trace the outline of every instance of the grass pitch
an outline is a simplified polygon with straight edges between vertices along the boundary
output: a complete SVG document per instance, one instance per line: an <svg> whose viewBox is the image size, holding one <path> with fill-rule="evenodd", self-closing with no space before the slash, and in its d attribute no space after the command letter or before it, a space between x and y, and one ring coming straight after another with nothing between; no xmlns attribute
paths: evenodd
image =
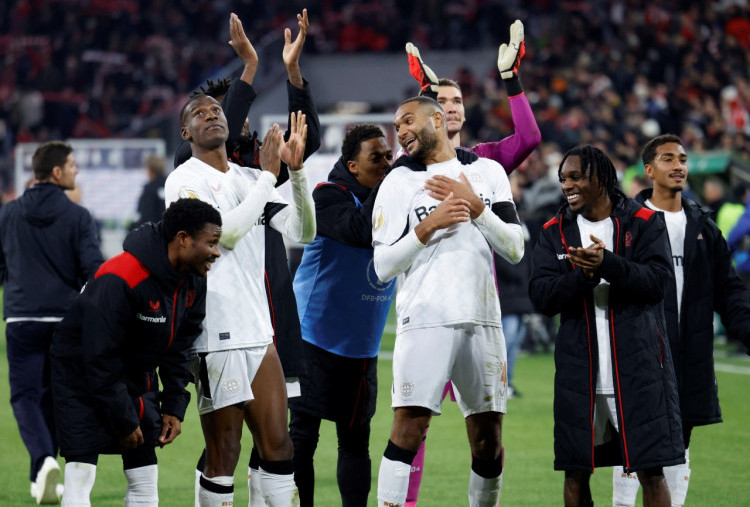
<svg viewBox="0 0 750 507"><path fill-rule="evenodd" d="M563 474L553 470L552 403L554 366L551 354L521 355L517 363L515 383L524 396L510 400L504 422L503 439L506 450L505 471L501 504L505 506L542 507L562 505ZM747 401L747 387L750 382L750 359L741 355L717 359L719 389L725 420L723 424L697 428L694 432L691 453L692 476L686 506L750 506L750 494L746 485L747 472L750 467L750 406ZM442 415L433 419L427 440L427 455L419 505L426 507L467 505L467 489L470 460L464 423L455 403L445 402ZM0 474L3 486L0 490L0 506L34 506L30 496L28 476L29 459L19 435L10 405L3 324L0 329ZM159 451L159 490L162 507L193 506L194 467L203 446L203 440L195 407L191 404L180 436L175 443ZM378 410L373 421L371 438L372 482L369 505L376 506L377 473L381 456L388 439L392 417L390 407L391 361L384 358L379 361ZM336 437L333 423L323 422L316 458L316 504L323 507L340 505L336 481ZM101 456L91 500L94 506L122 506L125 490L125 482L119 457ZM243 441L243 450L235 478L235 506L247 505L246 468L251 443L248 431ZM611 505L611 469L599 469L592 478L592 490L597 505ZM383 343L383 351L393 350L393 334L387 330Z"/></svg>

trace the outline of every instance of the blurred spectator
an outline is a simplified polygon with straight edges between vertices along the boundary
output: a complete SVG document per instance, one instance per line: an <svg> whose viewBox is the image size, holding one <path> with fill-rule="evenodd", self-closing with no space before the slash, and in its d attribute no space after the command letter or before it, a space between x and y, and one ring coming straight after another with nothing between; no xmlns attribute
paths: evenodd
<svg viewBox="0 0 750 507"><path fill-rule="evenodd" d="M647 4L639 0L608 2L483 2L460 0L437 2L398 2L394 0L328 0L310 6L309 50L322 53L387 51L400 53L408 39L424 50L465 50L497 46L506 37L505 28L515 17L523 20L535 43L527 48L524 83L545 143L551 143L563 152L578 143L594 142L611 155L618 171L638 163L639 146L661 131L680 135L689 151L700 151L718 148L747 152L750 136L750 2L669 1ZM75 3L59 1L13 0L0 5L0 119L6 126L6 142L0 143L0 165L14 143L72 136L119 137L154 135L169 138L175 97L189 92L233 58L224 21L234 3L203 0L148 1L144 0L101 0ZM505 92L495 71L482 75L461 67L453 76L463 88L467 119L462 146L505 138L512 130ZM248 33L267 33L294 17L299 5L289 0L278 2L235 2L239 15L249 18ZM371 104L372 111L389 109L391 104Z"/></svg>
<svg viewBox="0 0 750 507"><path fill-rule="evenodd" d="M130 229L132 230L147 222L156 222L160 221L165 210L165 200L164 187L166 179L165 169L166 167L166 161L162 156L152 155L146 159L146 168L149 181L145 184L137 205L137 209L138 217L131 225Z"/></svg>
<svg viewBox="0 0 750 507"><path fill-rule="evenodd" d="M710 210L710 216L715 221L726 240L730 232L744 211L744 205L732 201L727 195L727 186L723 179L716 176L710 176L704 180L703 189L703 202Z"/></svg>

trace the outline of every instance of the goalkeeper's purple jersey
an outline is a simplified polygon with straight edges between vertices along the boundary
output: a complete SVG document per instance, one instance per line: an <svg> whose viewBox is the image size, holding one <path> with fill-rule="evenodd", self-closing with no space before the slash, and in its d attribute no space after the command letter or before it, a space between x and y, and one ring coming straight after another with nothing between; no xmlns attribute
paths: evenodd
<svg viewBox="0 0 750 507"><path fill-rule="evenodd" d="M501 164L508 175L523 162L540 143L541 135L525 93L522 93L509 98L511 113L515 129L513 134L497 142L480 143L468 149L480 157L491 159Z"/></svg>

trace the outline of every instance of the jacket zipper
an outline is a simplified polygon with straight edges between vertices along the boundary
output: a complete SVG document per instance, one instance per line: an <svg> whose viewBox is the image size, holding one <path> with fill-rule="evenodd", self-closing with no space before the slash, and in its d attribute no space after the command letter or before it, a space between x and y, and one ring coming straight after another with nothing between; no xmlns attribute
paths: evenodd
<svg viewBox="0 0 750 507"><path fill-rule="evenodd" d="M174 338L176 309L178 300L178 295L184 281L184 275L180 280L177 285L174 293L173 300L172 317L170 325L170 337L166 348L170 347L172 343Z"/></svg>

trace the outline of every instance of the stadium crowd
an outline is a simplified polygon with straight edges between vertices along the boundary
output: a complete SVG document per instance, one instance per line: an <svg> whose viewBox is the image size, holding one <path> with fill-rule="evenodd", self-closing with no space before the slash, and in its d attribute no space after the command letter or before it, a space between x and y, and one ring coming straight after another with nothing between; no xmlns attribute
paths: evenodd
<svg viewBox="0 0 750 507"><path fill-rule="evenodd" d="M599 2L480 2L474 1L416 2L331 0L310 6L311 25L307 52L322 53L377 51L401 52L407 38L424 50L465 49L498 46L511 19L524 18L530 41L523 81L546 143L556 144L555 154L581 142L597 142L607 149L618 169L635 163L645 138L666 130L680 134L689 150L721 148L748 151L750 96L750 9L745 2L666 1L658 4L634 0ZM55 138L166 137L174 122L153 119L172 116L182 97L233 59L233 52L226 42L226 19L233 8L246 20L249 34L277 33L302 5L299 1L247 2L100 0L87 2L18 0L0 6L0 56L3 62L0 84L0 155L6 168L15 142L43 141ZM483 76L461 67L453 75L464 91L467 116L464 145L501 138L512 130L509 110L493 64Z"/></svg>

